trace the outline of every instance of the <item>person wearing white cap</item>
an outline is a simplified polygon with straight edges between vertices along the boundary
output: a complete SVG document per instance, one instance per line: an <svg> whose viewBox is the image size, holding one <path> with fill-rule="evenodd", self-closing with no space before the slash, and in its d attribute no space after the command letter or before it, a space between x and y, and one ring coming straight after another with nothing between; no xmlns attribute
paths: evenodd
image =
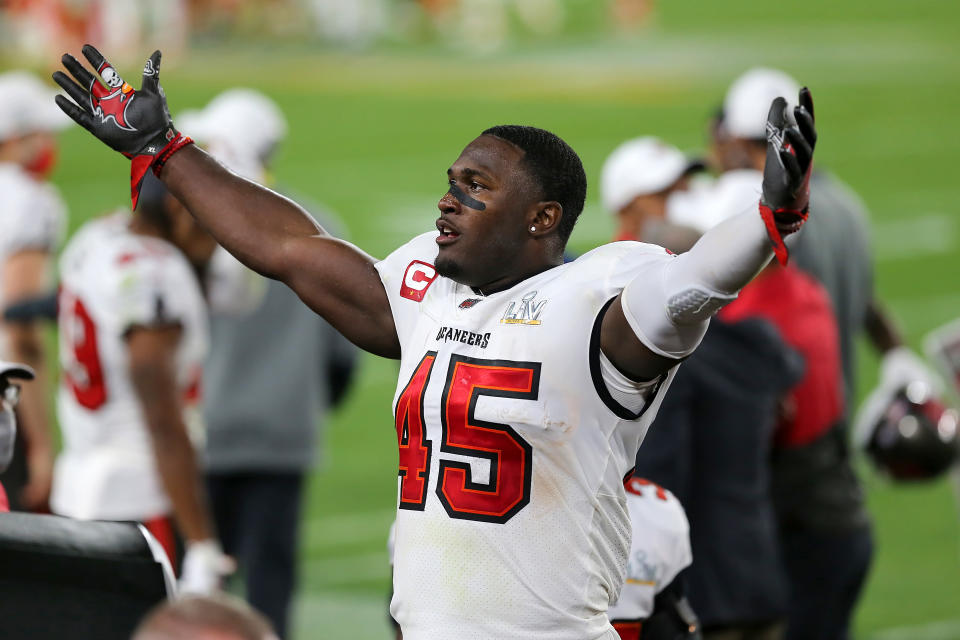
<svg viewBox="0 0 960 640"><path fill-rule="evenodd" d="M0 74L0 230L0 308L47 293L51 286L52 255L61 241L66 219L66 207L57 189L47 179L55 164L57 148L55 133L71 122L49 106L55 91L27 72L14 71ZM45 395L47 391L44 346L39 326L34 322L3 323L0 338L0 356L27 363L35 370L38 381L24 390L18 411L21 426L18 445L24 449L3 477L10 491L10 502L14 509L44 509L48 500L52 473L53 445Z"/></svg>
<svg viewBox="0 0 960 640"><path fill-rule="evenodd" d="M201 441L202 369L209 342L207 315L199 277L216 243L153 175L145 176L137 208L132 214L123 211L90 220L73 235L60 258L59 331L61 383L56 406L64 442L56 463L50 503L53 514L84 520L134 521L142 523L162 544L174 567L181 558L180 591L203 593L213 592L232 565L223 555L216 537L195 452ZM179 552L176 535L182 536L186 550Z"/></svg>
<svg viewBox="0 0 960 640"><path fill-rule="evenodd" d="M820 438L801 447L781 449L774 468L774 493L781 520L780 534L784 557L793 587L787 633L787 639L847 638L849 621L867 573L872 555L872 536L862 490L851 467L846 442L855 381L854 337L864 329L876 349L884 354L885 369L894 368L913 379L930 379L929 369L904 345L894 326L875 299L866 215L861 201L847 188L827 172L814 171L811 177L810 202L813 223L787 241L792 261L786 271L800 269L820 283L832 306L840 356L841 418ZM723 211L721 218L733 215L754 200L761 189L766 140L764 114L753 103L781 96L790 101L798 85L789 75L774 69L754 68L737 78L729 88L713 128L712 158L722 172L710 195L710 201ZM677 202L669 217L687 219L698 212L697 201ZM713 221L703 221L706 229Z"/></svg>
<svg viewBox="0 0 960 640"><path fill-rule="evenodd" d="M603 207L617 216L618 224L615 240L636 240L651 241L649 234L656 222L665 219L669 200L678 193L688 189L691 174L705 168L702 162L688 159L680 150L652 136L633 139L623 143L610 154L604 163L601 176L601 198Z"/></svg>

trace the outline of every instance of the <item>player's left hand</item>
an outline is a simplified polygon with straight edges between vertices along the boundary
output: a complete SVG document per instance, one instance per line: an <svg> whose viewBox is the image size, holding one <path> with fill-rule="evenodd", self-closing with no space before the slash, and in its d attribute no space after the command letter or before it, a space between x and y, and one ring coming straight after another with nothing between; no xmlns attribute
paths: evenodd
<svg viewBox="0 0 960 640"><path fill-rule="evenodd" d="M136 208L141 182L147 170L153 168L155 174L171 154L191 141L174 128L164 93L159 83L160 51L155 51L146 62L143 72L141 88L136 90L122 79L115 69L96 48L88 44L83 47L83 53L99 77L89 71L70 54L63 54L61 61L73 78L60 71L54 72L53 78L74 101L60 95L55 97L56 104L71 118L103 142L132 160L131 177L132 208Z"/></svg>
<svg viewBox="0 0 960 640"><path fill-rule="evenodd" d="M788 255L782 236L798 231L808 217L809 201L809 181L812 167L813 153L817 138L811 94L807 88L802 88L799 95L799 104L794 110L795 126L788 123L786 101L781 97L776 98L771 105L766 125L767 137L767 150L763 178L760 211L774 247L775 254L780 264L786 264Z"/></svg>
<svg viewBox="0 0 960 640"><path fill-rule="evenodd" d="M210 594L220 589L224 578L235 571L235 563L233 559L223 553L219 544L214 540L188 541L183 560L179 587L180 593L205 594Z"/></svg>

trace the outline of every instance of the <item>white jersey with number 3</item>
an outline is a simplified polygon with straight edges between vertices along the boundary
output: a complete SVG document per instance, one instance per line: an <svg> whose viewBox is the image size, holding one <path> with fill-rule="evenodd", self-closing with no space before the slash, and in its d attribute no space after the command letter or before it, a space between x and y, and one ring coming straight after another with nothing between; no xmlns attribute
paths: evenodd
<svg viewBox="0 0 960 640"><path fill-rule="evenodd" d="M625 583L618 600L607 613L612 622L631 622L644 620L654 612L654 598L676 578L678 574L692 562L692 553L689 534L689 526L684 509L672 493L642 478L632 477L625 484L628 509L633 527L633 533Z"/></svg>
<svg viewBox="0 0 960 640"><path fill-rule="evenodd" d="M58 398L59 418L64 437L63 450L57 461L51 503L54 513L85 519L144 520L169 514L170 506L157 471L153 450L140 403L130 378L126 335L131 328L178 324L182 331L176 356L177 380L182 391L188 425L198 413L199 385L208 341L206 309L196 276L183 254L164 240L131 233L128 229L129 215L117 215L92 221L79 230L66 247L60 261L61 288L59 311L61 382Z"/></svg>
<svg viewBox="0 0 960 640"><path fill-rule="evenodd" d="M614 243L524 280L509 289L485 296L438 274L433 266L437 253L436 232L419 236L376 265L389 299L402 350L401 370L394 405L399 447L398 509L395 545L395 595L390 609L408 640L588 640L618 638L607 618L607 607L619 597L632 536L622 482L674 372L649 391L646 404L636 413L616 402L603 384L599 360L599 317L629 281L670 256L661 248L637 243Z"/></svg>

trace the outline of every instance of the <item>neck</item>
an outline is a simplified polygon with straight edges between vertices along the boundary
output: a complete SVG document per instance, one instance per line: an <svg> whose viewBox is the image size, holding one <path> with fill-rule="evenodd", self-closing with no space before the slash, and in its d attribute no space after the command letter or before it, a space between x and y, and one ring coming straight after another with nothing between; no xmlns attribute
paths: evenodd
<svg viewBox="0 0 960 640"><path fill-rule="evenodd" d="M135 213L128 224L129 229L133 234L155 237L170 241L169 233L165 230L147 220L142 216Z"/></svg>
<svg viewBox="0 0 960 640"><path fill-rule="evenodd" d="M519 273L513 273L507 276L479 286L472 286L471 288L480 295L490 295L508 289L525 280L538 274L555 267L563 264L563 258L561 256L553 260L536 265Z"/></svg>

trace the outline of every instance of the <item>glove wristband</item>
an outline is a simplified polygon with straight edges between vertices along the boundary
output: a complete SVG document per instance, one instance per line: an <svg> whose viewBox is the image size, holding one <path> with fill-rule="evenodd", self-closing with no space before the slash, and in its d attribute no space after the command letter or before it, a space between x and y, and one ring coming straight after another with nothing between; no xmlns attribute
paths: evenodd
<svg viewBox="0 0 960 640"><path fill-rule="evenodd" d="M774 253L779 263L785 267L789 258L789 252L784 242L783 237L799 230L810 214L808 206L801 210L781 208L775 210L761 201L759 205L759 210L769 238L773 246ZM790 222L782 222L777 220L785 218L790 218Z"/></svg>
<svg viewBox="0 0 960 640"><path fill-rule="evenodd" d="M169 143L157 154L156 159L152 165L153 172L158 178L163 167L172 155L187 145L195 142L189 137L178 133L177 137Z"/></svg>
<svg viewBox="0 0 960 640"><path fill-rule="evenodd" d="M146 172L152 168L155 175L159 176L160 171L171 155L188 144L193 143L192 139L177 132L171 128L169 132L174 135L158 152L153 154L145 153L136 155L131 158L131 194L132 210L136 210L142 182ZM148 145L145 149L150 149L152 145Z"/></svg>

